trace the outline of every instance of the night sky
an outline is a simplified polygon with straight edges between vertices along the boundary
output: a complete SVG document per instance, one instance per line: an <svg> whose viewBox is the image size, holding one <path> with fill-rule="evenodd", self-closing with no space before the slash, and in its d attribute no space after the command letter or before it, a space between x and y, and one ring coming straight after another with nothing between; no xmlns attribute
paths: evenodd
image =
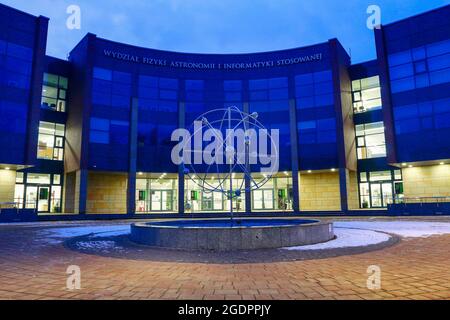
<svg viewBox="0 0 450 320"><path fill-rule="evenodd" d="M157 49L186 52L211 53L240 53L278 50L320 43L332 38L338 38L352 57L353 62L361 62L375 58L375 49L373 31L365 27L368 16L366 12L368 6L374 4L381 8L382 24L387 24L419 13L450 4L450 0L340 0L180 0L81 0L77 1L55 0L1 0L2 3L36 15L43 15L50 18L48 49L48 55L64 58L87 32L95 33L100 37L116 41ZM69 30L66 26L67 15L66 10L70 4L77 4L81 9L81 30Z"/></svg>

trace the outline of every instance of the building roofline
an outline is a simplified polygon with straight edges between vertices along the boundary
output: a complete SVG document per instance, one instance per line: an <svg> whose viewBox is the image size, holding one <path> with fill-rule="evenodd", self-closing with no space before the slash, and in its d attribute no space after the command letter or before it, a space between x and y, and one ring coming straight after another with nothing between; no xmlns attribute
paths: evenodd
<svg viewBox="0 0 450 320"><path fill-rule="evenodd" d="M16 12L27 16L32 17L36 19L41 18L45 19L50 20L48 17L40 15L38 16L32 14L21 10L4 4L0 3L0 7L4 7L5 8Z"/></svg>
<svg viewBox="0 0 450 320"><path fill-rule="evenodd" d="M387 24L382 24L383 27L387 27L392 26L396 24L404 22L407 20L408 20L420 17L424 15L430 14L434 12L439 11L443 9L449 7L450 9L450 4L442 6L423 12L419 13L418 14L407 17L400 20L394 21Z"/></svg>
<svg viewBox="0 0 450 320"><path fill-rule="evenodd" d="M69 61L64 59L48 55L45 55L45 58L48 59L54 60L65 63L70 63Z"/></svg>
<svg viewBox="0 0 450 320"><path fill-rule="evenodd" d="M277 50L267 51L250 52L238 53L209 53L189 52L185 52L179 51L158 49L136 45L121 42L103 38L91 33L87 33L80 41L70 52L74 51L83 40L90 35L96 36L96 39L118 45L132 48L140 50L147 50L154 51L160 53L164 53L182 55L199 56L210 56L214 57L235 56L243 56L262 55L269 54L282 53L299 50L306 49L321 45L325 45L329 43L329 40L314 44L301 47L297 47ZM336 40L340 43L338 39Z"/></svg>

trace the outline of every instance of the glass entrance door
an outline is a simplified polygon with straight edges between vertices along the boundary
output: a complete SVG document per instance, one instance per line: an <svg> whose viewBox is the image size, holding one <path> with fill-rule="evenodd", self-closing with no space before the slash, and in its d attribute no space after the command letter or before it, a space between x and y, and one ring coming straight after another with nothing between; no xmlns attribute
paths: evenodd
<svg viewBox="0 0 450 320"><path fill-rule="evenodd" d="M50 187L48 186L39 186L38 189L38 212L49 212L50 192Z"/></svg>
<svg viewBox="0 0 450 320"><path fill-rule="evenodd" d="M36 186L27 186L26 189L26 198L25 196L26 201L25 208L28 209L36 209L37 200L38 196L38 187Z"/></svg>
<svg viewBox="0 0 450 320"><path fill-rule="evenodd" d="M162 211L172 211L173 209L173 192L171 191L161 191L161 201Z"/></svg>
<svg viewBox="0 0 450 320"><path fill-rule="evenodd" d="M219 192L214 192L210 193L204 192L202 194L202 211L222 211L223 209L223 194Z"/></svg>
<svg viewBox="0 0 450 320"><path fill-rule="evenodd" d="M158 211L163 212L172 211L173 209L173 193L170 189L169 191L165 190L154 190L156 191L152 191L151 200L151 211Z"/></svg>
<svg viewBox="0 0 450 320"><path fill-rule="evenodd" d="M382 199L381 184L379 183L375 183L371 184L371 197L372 207L375 208L381 208L382 206Z"/></svg>
<svg viewBox="0 0 450 320"><path fill-rule="evenodd" d="M253 208L256 210L262 210L264 209L263 204L263 191L261 190L256 190L254 191L253 192Z"/></svg>
<svg viewBox="0 0 450 320"><path fill-rule="evenodd" d="M391 182L388 182L384 183L372 183L371 186L371 197L372 207L376 208L387 207L389 203L391 203L393 199L393 187Z"/></svg>
<svg viewBox="0 0 450 320"><path fill-rule="evenodd" d="M159 191L152 191L151 202L151 211L162 211L162 205L161 203L162 199L161 192Z"/></svg>
<svg viewBox="0 0 450 320"><path fill-rule="evenodd" d="M207 193L203 192L202 195L202 210L205 211L213 211L213 194L211 193Z"/></svg>
<svg viewBox="0 0 450 320"><path fill-rule="evenodd" d="M392 203L393 199L393 190L392 183L383 183L382 186L382 192L383 198L382 196L383 203L383 207L387 207L388 205Z"/></svg>
<svg viewBox="0 0 450 320"><path fill-rule="evenodd" d="M274 191L272 190L263 190L264 198L264 209L267 210L273 210L274 208Z"/></svg>

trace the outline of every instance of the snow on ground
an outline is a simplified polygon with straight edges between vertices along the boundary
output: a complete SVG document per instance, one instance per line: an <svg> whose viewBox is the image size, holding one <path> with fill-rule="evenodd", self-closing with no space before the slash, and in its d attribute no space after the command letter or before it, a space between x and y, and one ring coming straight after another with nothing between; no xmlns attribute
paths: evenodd
<svg viewBox="0 0 450 320"><path fill-rule="evenodd" d="M297 248L289 248L289 250L305 250L328 249L371 245L383 242L389 239L389 236L383 233L389 233L408 238L415 237L428 237L434 235L450 234L450 222L418 221L403 221L399 220L389 221L372 221L355 220L351 221L335 221L335 232L338 238L327 243L301 247ZM92 238L105 237L111 237L125 235L130 233L130 225L126 224L98 224L100 225L76 226L70 226L54 228L45 228L38 231L38 236L35 241L48 244L60 244L66 239L79 236L88 235L92 235Z"/></svg>
<svg viewBox="0 0 450 320"><path fill-rule="evenodd" d="M450 223L444 222L420 221L338 221L334 223L337 239L326 243L299 247L284 248L288 250L316 250L355 247L373 245L387 241L390 237L386 233L395 234L402 237L409 238L427 237L437 235L450 234Z"/></svg>
<svg viewBox="0 0 450 320"><path fill-rule="evenodd" d="M62 242L66 239L90 234L94 234L93 237L111 237L116 236L125 235L130 233L130 225L102 225L98 226L94 226L76 227L71 227L51 228L38 231L38 233L40 240L45 239L48 243L53 244L57 244Z"/></svg>
<svg viewBox="0 0 450 320"><path fill-rule="evenodd" d="M116 246L116 243L113 241L83 241L81 242L77 242L76 244L79 249L86 250L92 250L106 252L106 253L112 250L119 250L120 252L124 248L120 246Z"/></svg>
<svg viewBox="0 0 450 320"><path fill-rule="evenodd" d="M338 221L334 223L336 228L345 228L366 229L378 231L395 234L404 237L411 237L415 238L420 237L427 237L437 235L450 234L450 223L446 222L418 221Z"/></svg>
<svg viewBox="0 0 450 320"><path fill-rule="evenodd" d="M339 228L335 228L335 234L337 237L337 239L324 243L317 244L304 246L284 248L284 249L289 250L315 250L332 249L341 248L356 247L372 245L378 244L389 240L391 237L387 234L374 231L366 230Z"/></svg>

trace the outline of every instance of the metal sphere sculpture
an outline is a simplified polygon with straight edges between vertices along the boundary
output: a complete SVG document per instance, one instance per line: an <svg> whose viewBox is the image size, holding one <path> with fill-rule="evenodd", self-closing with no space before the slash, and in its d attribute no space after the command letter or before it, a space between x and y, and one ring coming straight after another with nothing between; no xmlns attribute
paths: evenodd
<svg viewBox="0 0 450 320"><path fill-rule="evenodd" d="M245 133L263 130L269 132L258 120L258 113L247 113L234 106L226 108L216 109L207 112L196 118L189 129L190 135L190 141L185 142L190 145L198 133L202 134L206 129L218 133L214 138L218 140L220 149L223 150L226 160L224 163L216 163L207 165L203 164L196 164L192 162L182 164L184 173L193 182L205 193L219 192L224 194L230 202L231 215L233 216L233 199L241 197L241 195L261 188L269 181L276 172L267 171L257 177L252 174L251 165L252 161L250 159L258 158L258 153L252 146L255 142L252 137L245 134L243 146L240 148L245 152L240 152L236 150L233 137L228 136L233 132L240 130ZM278 155L278 151L277 146L272 139L272 135L267 134L274 152ZM243 177L238 185L233 187L233 183L236 174L241 174ZM207 178L214 174L214 184ZM225 137L220 133L226 132Z"/></svg>

